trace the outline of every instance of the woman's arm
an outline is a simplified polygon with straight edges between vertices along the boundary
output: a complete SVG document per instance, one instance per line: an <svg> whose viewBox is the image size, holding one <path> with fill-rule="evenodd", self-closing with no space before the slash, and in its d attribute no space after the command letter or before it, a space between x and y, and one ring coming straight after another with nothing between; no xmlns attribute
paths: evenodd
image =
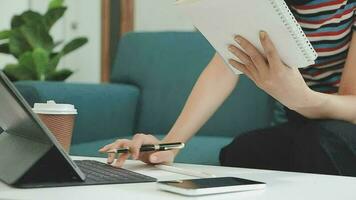
<svg viewBox="0 0 356 200"><path fill-rule="evenodd" d="M231 93L236 86L239 77L228 68L221 57L217 53L203 72L197 81L181 113L174 125L165 138L164 141L180 141L185 142L191 138L206 122L215 112Z"/></svg>
<svg viewBox="0 0 356 200"><path fill-rule="evenodd" d="M162 142L185 142L191 138L213 114L220 106L230 94L235 87L238 81L238 76L233 73L226 65L221 57L216 54L212 60L201 74L194 87L180 115L174 125L165 138L161 141L151 135L141 134L137 134L130 140L121 139L100 149L101 152L105 152L109 150L124 147L130 147L130 153L134 159L139 159L147 163L157 164L162 163L169 163L173 162L174 158L178 151L164 151L149 153L140 153L139 150L143 144L156 144ZM117 167L121 167L130 155L128 154L122 154L113 165ZM111 153L108 158L108 163L112 164L116 156Z"/></svg>
<svg viewBox="0 0 356 200"><path fill-rule="evenodd" d="M305 105L307 107L295 108L295 110L306 117L319 119L320 118L326 118L343 120L351 122L356 124L356 32L353 33L353 38L350 45L348 55L342 76L339 91L337 95L325 94L313 91L310 91L309 95L310 95L314 102L319 102L319 104L315 103L311 103L311 106Z"/></svg>
<svg viewBox="0 0 356 200"><path fill-rule="evenodd" d="M326 94L314 91L309 88L304 81L298 69L288 67L281 61L278 53L271 40L265 32L261 32L261 40L266 58L247 40L239 36L235 37L237 41L244 50L244 52L233 45L229 48L243 63L238 62L232 59L230 63L251 78L257 85L290 109L294 110L309 118L318 119L334 119L343 120L356 123L356 37L354 32L346 64L342 77L339 94L337 95Z"/></svg>

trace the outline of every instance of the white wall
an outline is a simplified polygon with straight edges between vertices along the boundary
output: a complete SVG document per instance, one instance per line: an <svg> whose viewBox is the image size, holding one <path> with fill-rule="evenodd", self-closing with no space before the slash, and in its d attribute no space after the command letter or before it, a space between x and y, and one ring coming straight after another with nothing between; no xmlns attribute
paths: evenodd
<svg viewBox="0 0 356 200"><path fill-rule="evenodd" d="M26 0L0 0L0 31L11 28L10 27L10 22L13 15L21 13L24 10L28 8L29 4L30 3ZM2 68L7 64L12 63L16 63L16 60L11 56L0 54L0 69L4 69Z"/></svg>
<svg viewBox="0 0 356 200"><path fill-rule="evenodd" d="M68 81L73 82L89 82L96 83L100 81L101 39L101 8L100 4L101 0L65 0L69 8L64 18L54 28L52 32L56 40L62 40L67 41L76 36L85 36L89 38L89 43L82 48L64 58L60 63L60 67L68 67L76 72ZM135 31L191 31L195 29L187 17L183 16L177 8L173 4L175 0L135 0ZM6 29L10 27L10 19L14 14L18 14L29 8L42 12L46 11L47 5L49 0L0 0L0 30ZM10 56L0 55L0 69L6 64L17 61ZM76 24L77 28L73 28Z"/></svg>
<svg viewBox="0 0 356 200"><path fill-rule="evenodd" d="M67 13L66 19L65 30L65 38L70 39L80 36L84 36L88 37L89 41L87 44L76 52L67 56L61 66L68 66L77 72L68 80L71 81L76 81L97 83L100 82L101 68L101 0L71 0L67 2L69 9ZM75 25L78 28L74 28Z"/></svg>
<svg viewBox="0 0 356 200"><path fill-rule="evenodd" d="M190 31L194 30L194 28L188 17L184 16L181 12L174 4L175 0L135 0L135 31Z"/></svg>
<svg viewBox="0 0 356 200"><path fill-rule="evenodd" d="M52 32L55 40L67 42L78 36L87 36L90 42L80 49L64 58L60 63L59 68L70 68L76 72L67 80L70 82L87 82L98 83L100 79L101 41L101 0L66 0L66 4L68 7L65 17L57 23ZM29 8L43 13L47 8L49 0L0 0L1 4L0 9L0 29L9 28L9 23L11 18L14 14L19 13ZM1 56L0 59L0 67L14 60L7 57ZM72 27L76 25L76 29Z"/></svg>

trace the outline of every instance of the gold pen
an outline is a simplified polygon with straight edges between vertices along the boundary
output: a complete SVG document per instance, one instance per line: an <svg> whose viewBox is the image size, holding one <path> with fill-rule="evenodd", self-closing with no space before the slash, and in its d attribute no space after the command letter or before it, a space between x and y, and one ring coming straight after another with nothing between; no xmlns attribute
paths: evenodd
<svg viewBox="0 0 356 200"><path fill-rule="evenodd" d="M183 149L185 146L185 144L180 142L176 143L172 143L154 144L150 144L142 145L140 149L140 152L159 151L164 151L178 149ZM123 148L113 149L106 152L104 153L127 153L130 151L129 147L127 147Z"/></svg>

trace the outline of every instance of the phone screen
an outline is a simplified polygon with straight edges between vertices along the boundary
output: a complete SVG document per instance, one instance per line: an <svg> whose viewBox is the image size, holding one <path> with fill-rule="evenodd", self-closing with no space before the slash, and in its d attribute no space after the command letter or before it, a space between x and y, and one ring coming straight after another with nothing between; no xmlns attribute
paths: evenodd
<svg viewBox="0 0 356 200"><path fill-rule="evenodd" d="M266 184L264 183L250 180L232 177L224 177L220 178L212 178L196 179L182 180L172 181L168 181L158 182L160 183L176 187L187 189L201 189L208 188L223 187L234 186L249 185L262 184Z"/></svg>

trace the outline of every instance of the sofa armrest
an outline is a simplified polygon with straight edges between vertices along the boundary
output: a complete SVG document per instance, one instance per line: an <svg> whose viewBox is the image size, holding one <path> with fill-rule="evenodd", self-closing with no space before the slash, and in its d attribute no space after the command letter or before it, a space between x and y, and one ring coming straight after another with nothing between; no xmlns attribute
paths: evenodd
<svg viewBox="0 0 356 200"><path fill-rule="evenodd" d="M125 137L132 134L136 117L136 110L139 94L139 89L134 86L126 84L78 84L54 82L39 82L27 81L25 82L16 82L16 86L32 107L34 102L45 102L48 100L54 100L58 103L63 103L74 104L78 111L74 130L72 143L76 144L98 140L109 139L120 137Z"/></svg>

